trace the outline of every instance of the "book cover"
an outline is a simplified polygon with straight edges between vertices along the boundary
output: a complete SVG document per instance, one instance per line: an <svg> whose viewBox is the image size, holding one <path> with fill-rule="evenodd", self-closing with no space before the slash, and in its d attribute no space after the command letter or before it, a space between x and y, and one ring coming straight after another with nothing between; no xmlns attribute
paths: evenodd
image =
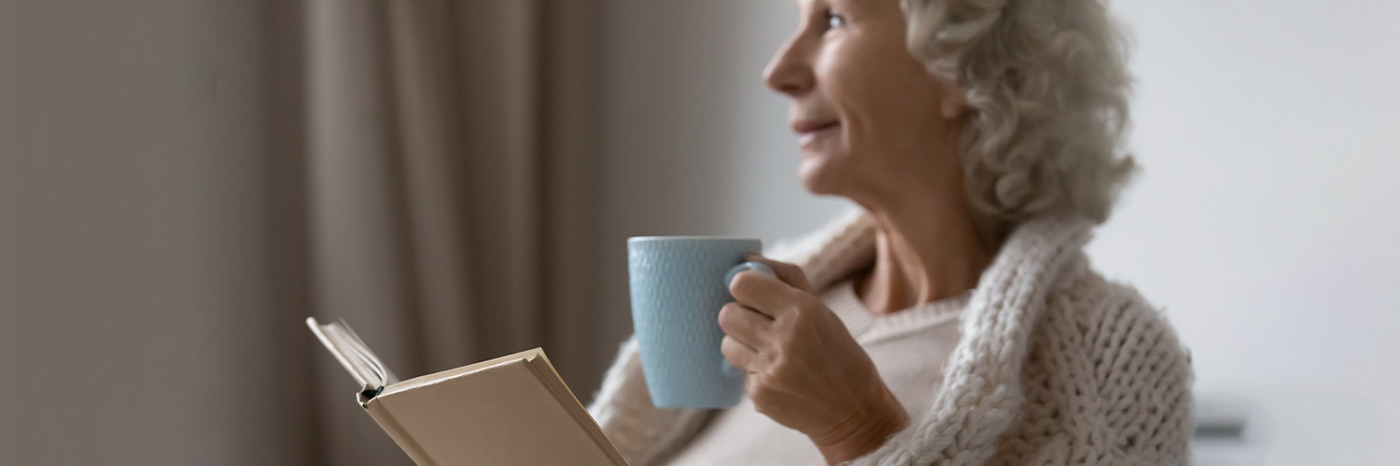
<svg viewBox="0 0 1400 466"><path fill-rule="evenodd" d="M414 462L420 465L524 465L557 464L611 466L627 464L560 377L541 349L537 348L400 382L344 323L320 324L310 317L306 323L337 360L361 386L356 400Z"/></svg>

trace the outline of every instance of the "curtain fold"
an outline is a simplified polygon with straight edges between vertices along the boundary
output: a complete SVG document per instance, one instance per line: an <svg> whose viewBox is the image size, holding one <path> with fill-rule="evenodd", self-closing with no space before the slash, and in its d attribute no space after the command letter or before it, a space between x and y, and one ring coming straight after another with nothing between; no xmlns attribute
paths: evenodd
<svg viewBox="0 0 1400 466"><path fill-rule="evenodd" d="M581 400L588 401L617 345L597 338L594 182L596 0L323 0L194 2L75 2L0 0L0 366L8 402L0 404L0 464L405 465L411 462L353 400L356 386L301 323L308 314L348 322L400 377L408 378L542 345Z"/></svg>
<svg viewBox="0 0 1400 466"><path fill-rule="evenodd" d="M589 140L589 103L586 98L592 71L586 57L591 14L588 2L515 0L391 2L311 0L306 7L306 103L310 276L314 313L326 317L344 316L400 376L410 377L542 345L585 400L603 365L588 330ZM388 439L342 396L344 376L320 358L321 421L326 459L332 464L381 464L405 460Z"/></svg>

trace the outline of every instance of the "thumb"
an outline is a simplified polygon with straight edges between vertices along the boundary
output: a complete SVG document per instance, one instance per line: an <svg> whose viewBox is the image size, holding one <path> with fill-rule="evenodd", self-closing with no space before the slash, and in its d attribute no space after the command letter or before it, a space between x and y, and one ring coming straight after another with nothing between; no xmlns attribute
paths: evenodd
<svg viewBox="0 0 1400 466"><path fill-rule="evenodd" d="M772 260L765 257L759 254L751 254L745 257L745 260L761 263L771 268L778 279L791 286L809 294L813 292L802 269L794 264Z"/></svg>

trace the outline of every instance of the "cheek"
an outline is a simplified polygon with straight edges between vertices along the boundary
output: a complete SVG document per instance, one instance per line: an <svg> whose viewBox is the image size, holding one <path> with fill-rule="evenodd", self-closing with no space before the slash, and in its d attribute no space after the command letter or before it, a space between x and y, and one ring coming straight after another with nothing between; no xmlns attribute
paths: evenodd
<svg viewBox="0 0 1400 466"><path fill-rule="evenodd" d="M848 195L853 190L858 190L870 180L883 178L878 173L886 163L879 161L882 151L873 143L882 137L877 129L880 125L878 95L872 95L870 91L869 75L861 73L858 54L851 54L849 48L830 48L825 51L814 64L813 70L818 84L817 91L828 115L839 118L842 126L804 146L799 175L806 190L819 195Z"/></svg>
<svg viewBox="0 0 1400 466"><path fill-rule="evenodd" d="M868 191L906 175L911 170L922 171L929 158L929 151L937 145L939 125L947 125L937 115L935 83L895 38L864 36L830 43L812 64L821 97L831 114L842 119L839 135L807 152L800 169L801 180L808 190L818 194L850 194L855 191Z"/></svg>
<svg viewBox="0 0 1400 466"><path fill-rule="evenodd" d="M937 82L907 50L903 36L887 31L862 31L832 43L820 53L814 65L814 72L821 86L827 88L833 102L852 117L859 119L873 119L877 123L887 123L891 120L899 121L920 120L927 121L938 116L938 100L941 90Z"/></svg>
<svg viewBox="0 0 1400 466"><path fill-rule="evenodd" d="M825 95L842 120L844 144L848 151L870 162L892 165L888 169L900 169L899 160L909 157L917 157L936 145L940 129L948 124L938 114L937 85L912 58L892 56L888 53L840 53L847 50L835 50L817 70L819 80L824 78Z"/></svg>
<svg viewBox="0 0 1400 466"><path fill-rule="evenodd" d="M836 49L816 70L829 101L840 117L849 143L854 151L862 151L870 143L888 135L888 130L904 125L903 120L907 119L903 107L908 106L907 99L918 98L903 91L908 86L889 74L890 65L853 47Z"/></svg>

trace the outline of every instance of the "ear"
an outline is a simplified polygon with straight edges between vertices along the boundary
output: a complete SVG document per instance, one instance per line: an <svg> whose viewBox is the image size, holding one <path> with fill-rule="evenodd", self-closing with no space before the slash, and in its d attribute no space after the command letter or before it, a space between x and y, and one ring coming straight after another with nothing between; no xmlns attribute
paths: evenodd
<svg viewBox="0 0 1400 466"><path fill-rule="evenodd" d="M942 99L939 104L940 108L940 115L944 118L950 120L960 119L967 110L967 105L965 93L960 89L954 86L943 85Z"/></svg>

